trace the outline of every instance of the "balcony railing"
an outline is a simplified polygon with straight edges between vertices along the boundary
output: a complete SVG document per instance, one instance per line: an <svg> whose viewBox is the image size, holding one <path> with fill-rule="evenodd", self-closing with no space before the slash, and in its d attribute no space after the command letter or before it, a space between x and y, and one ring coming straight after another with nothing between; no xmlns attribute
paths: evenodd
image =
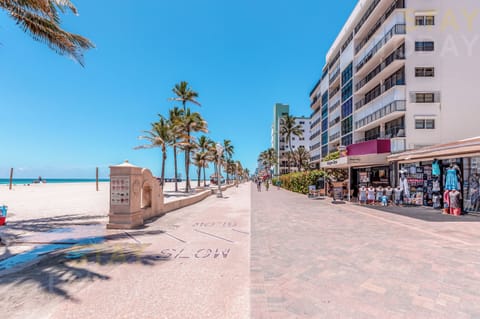
<svg viewBox="0 0 480 319"><path fill-rule="evenodd" d="M387 33L382 39L377 42L377 43L365 56L356 66L356 72L360 71L365 65L394 35L406 34L406 25L404 24L395 24Z"/></svg>
<svg viewBox="0 0 480 319"><path fill-rule="evenodd" d="M405 137L405 129L402 125L398 127L392 127L386 130L385 129L385 134L379 134L375 136L371 136L366 138L356 140L356 143L360 143L371 140L380 140L385 139L400 138Z"/></svg>
<svg viewBox="0 0 480 319"><path fill-rule="evenodd" d="M355 128L358 129L367 125L388 115L395 112L400 111L406 111L406 101L404 100L398 100L390 103L373 113L363 118L355 123Z"/></svg>
<svg viewBox="0 0 480 319"><path fill-rule="evenodd" d="M363 87L368 83L377 75L381 72L392 63L397 60L405 60L405 49L404 45L402 45L389 56L364 78L359 82L356 85L356 91L360 90Z"/></svg>
<svg viewBox="0 0 480 319"><path fill-rule="evenodd" d="M373 27L372 27L366 37L356 46L355 50L355 54L357 54L368 42L378 30L382 24L386 21L395 10L396 9L401 8L405 8L405 1L403 0L397 0L387 9L380 19L379 18Z"/></svg>
<svg viewBox="0 0 480 319"><path fill-rule="evenodd" d="M340 74L340 66L338 66L335 70L330 77L330 83L333 83Z"/></svg>
<svg viewBox="0 0 480 319"><path fill-rule="evenodd" d="M360 99L360 100L355 103L355 110L358 110L364 106L374 101L379 97L392 88L396 86L406 85L405 84L405 80L403 79L399 79L391 83L387 86L386 85L382 85L381 89L380 94L369 100L366 100L365 97Z"/></svg>
<svg viewBox="0 0 480 319"><path fill-rule="evenodd" d="M330 120L329 127L331 127L339 123L340 121L340 116L338 116L338 117L331 121Z"/></svg>
<svg viewBox="0 0 480 319"><path fill-rule="evenodd" d="M333 141L339 138L340 138L341 134L340 130L339 132L336 133L330 136L329 139L331 141Z"/></svg>
<svg viewBox="0 0 480 319"><path fill-rule="evenodd" d="M355 33L359 33L358 32L366 21L370 16L380 2L380 0L375 0L368 8L367 10L355 27Z"/></svg>
<svg viewBox="0 0 480 319"><path fill-rule="evenodd" d="M339 107L341 102L340 103L340 98L338 101L329 108L329 113L330 113L336 110L336 108L338 108Z"/></svg>

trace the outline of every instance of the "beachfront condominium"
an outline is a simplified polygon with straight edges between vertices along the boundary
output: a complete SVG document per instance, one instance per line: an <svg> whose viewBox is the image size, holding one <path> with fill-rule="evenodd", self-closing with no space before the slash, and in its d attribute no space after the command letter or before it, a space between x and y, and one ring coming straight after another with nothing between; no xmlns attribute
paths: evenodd
<svg viewBox="0 0 480 319"><path fill-rule="evenodd" d="M286 136L281 135L282 122L282 118L289 114L289 105L278 103L274 105L273 115L273 120L271 132L271 146L275 151L278 160L276 164L273 168L273 175L276 176L288 173L288 172L296 170L291 163L288 163L288 154L291 150L293 152L302 147L307 151L309 150L310 130L310 118L304 117L295 117L295 124L301 127L302 136L290 135L290 142Z"/></svg>
<svg viewBox="0 0 480 319"><path fill-rule="evenodd" d="M312 117L310 144L312 161L319 167L323 157L343 146L384 139L390 141L390 151L394 153L426 146L480 135L480 94L477 87L480 68L480 2L469 0L360 0L327 54L321 77L310 93Z"/></svg>

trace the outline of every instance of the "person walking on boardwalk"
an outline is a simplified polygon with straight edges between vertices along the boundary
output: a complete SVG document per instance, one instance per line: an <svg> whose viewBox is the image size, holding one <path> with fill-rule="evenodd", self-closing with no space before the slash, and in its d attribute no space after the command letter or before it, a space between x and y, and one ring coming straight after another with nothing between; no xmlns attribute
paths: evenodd
<svg viewBox="0 0 480 319"><path fill-rule="evenodd" d="M256 181L257 185L257 191L260 192L261 192L261 188L262 182L260 178L257 178L257 183Z"/></svg>
<svg viewBox="0 0 480 319"><path fill-rule="evenodd" d="M265 186L267 192L269 189L269 181L267 178L265 181Z"/></svg>

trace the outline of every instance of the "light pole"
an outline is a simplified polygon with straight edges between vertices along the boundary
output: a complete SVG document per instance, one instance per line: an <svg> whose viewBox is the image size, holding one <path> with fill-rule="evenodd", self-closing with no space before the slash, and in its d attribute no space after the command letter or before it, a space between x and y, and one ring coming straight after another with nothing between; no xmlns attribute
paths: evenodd
<svg viewBox="0 0 480 319"><path fill-rule="evenodd" d="M238 180L239 164L237 161L235 164L236 171L235 172L235 179L236 183L235 183L237 188L238 188L239 180Z"/></svg>
<svg viewBox="0 0 480 319"><path fill-rule="evenodd" d="M217 177L218 191L217 196L218 198L222 198L223 197L221 187L221 158L223 154L224 149L222 145L220 143L216 143L215 148L216 146L217 158Z"/></svg>

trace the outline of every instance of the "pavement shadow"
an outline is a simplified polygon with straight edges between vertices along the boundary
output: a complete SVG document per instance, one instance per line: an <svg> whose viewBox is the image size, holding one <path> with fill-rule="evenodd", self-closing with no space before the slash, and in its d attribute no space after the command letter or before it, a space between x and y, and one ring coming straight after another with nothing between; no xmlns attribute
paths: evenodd
<svg viewBox="0 0 480 319"><path fill-rule="evenodd" d="M46 232L54 230L60 228L64 228L70 226L83 226L98 225L103 223L98 220L108 217L105 215L92 215L88 216L79 214L70 214L68 215L64 215L42 218L30 219L11 221L7 220L6 229L25 231L34 232Z"/></svg>
<svg viewBox="0 0 480 319"><path fill-rule="evenodd" d="M33 285L39 288L42 293L56 295L74 301L78 301L69 292L67 287L75 283L111 280L110 276L98 272L98 268L103 266L132 265L152 266L170 260L170 255L142 253L149 244L142 244L138 239L136 243L128 242L116 243L115 240L139 237L139 236L160 234L164 231L134 231L127 234L118 234L106 236L107 241L100 244L66 246L65 248L48 253L48 257L44 258L20 271L2 275L0 272L0 287L12 285L10 289L17 289L24 291L28 295L37 293L28 288ZM8 246L4 246L5 252L0 256L0 260L4 257L8 258L12 255ZM8 302L10 296L0 294L0 305Z"/></svg>

